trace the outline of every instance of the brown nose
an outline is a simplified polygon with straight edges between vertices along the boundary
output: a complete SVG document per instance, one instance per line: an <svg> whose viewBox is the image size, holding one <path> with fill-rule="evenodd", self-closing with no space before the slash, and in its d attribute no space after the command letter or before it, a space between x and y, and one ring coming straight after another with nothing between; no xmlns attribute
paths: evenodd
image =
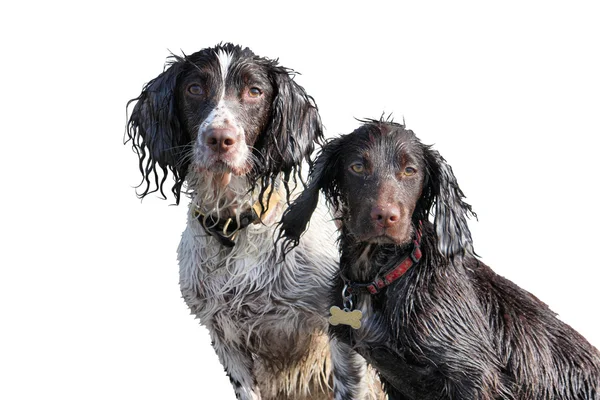
<svg viewBox="0 0 600 400"><path fill-rule="evenodd" d="M236 143L235 135L235 131L230 128L214 128L209 131L206 139L206 143L209 148L213 151L217 153L224 153L228 151L234 147Z"/></svg>
<svg viewBox="0 0 600 400"><path fill-rule="evenodd" d="M373 207L370 215L373 221L379 225L385 228L390 227L398 222L400 215L400 211L398 207L394 205L390 205L382 206L378 205Z"/></svg>

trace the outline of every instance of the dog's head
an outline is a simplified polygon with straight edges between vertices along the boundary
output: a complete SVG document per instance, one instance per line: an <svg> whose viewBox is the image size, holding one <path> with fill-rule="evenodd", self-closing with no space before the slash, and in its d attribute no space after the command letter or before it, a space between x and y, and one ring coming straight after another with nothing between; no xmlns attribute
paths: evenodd
<svg viewBox="0 0 600 400"><path fill-rule="evenodd" d="M297 244L308 223L317 203L319 191L322 190L342 225L343 232L356 242L401 245L411 241L414 233L414 227L426 220L433 209L435 230L440 254L447 259L472 251L472 242L466 219L469 214L473 214L470 206L463 201L464 196L457 183L451 168L438 152L421 143L414 133L398 123L369 120L354 132L329 141L321 151L310 174L308 187L285 213L282 222L282 230L287 246Z"/></svg>
<svg viewBox="0 0 600 400"><path fill-rule="evenodd" d="M170 170L175 180L172 190L178 203L184 181L190 169L201 174L205 171L246 177L253 188L259 180L268 185L278 174L283 173L286 180L310 154L322 136L321 122L314 102L293 79L293 71L278 65L277 61L256 56L249 50L228 43L203 50L188 56L172 56L163 73L145 85L141 94L127 104L135 103L127 125L127 135L139 157L140 169L143 176L141 197L158 190L163 194L163 185Z"/></svg>

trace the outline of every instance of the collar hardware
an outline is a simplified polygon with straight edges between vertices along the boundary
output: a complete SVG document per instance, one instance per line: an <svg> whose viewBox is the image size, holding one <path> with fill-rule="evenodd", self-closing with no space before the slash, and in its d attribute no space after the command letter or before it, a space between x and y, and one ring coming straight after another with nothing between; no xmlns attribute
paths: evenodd
<svg viewBox="0 0 600 400"><path fill-rule="evenodd" d="M277 189L271 191L271 185L265 191L262 198L262 203L258 200L250 207L241 213L238 218L229 218L225 219L218 216L203 213L198 206L195 206L192 212L192 217L198 221L207 233L214 237L224 246L230 248L235 247L235 240L239 232L251 224L256 224L261 223L266 216L275 209L281 198ZM267 204L264 210L262 204Z"/></svg>

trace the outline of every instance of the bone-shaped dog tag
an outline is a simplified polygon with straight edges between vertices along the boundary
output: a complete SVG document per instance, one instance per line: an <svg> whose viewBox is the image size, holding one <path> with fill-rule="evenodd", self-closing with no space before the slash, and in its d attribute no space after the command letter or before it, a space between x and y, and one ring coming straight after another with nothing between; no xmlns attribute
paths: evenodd
<svg viewBox="0 0 600 400"><path fill-rule="evenodd" d="M330 309L331 316L329 318L329 323L334 326L339 324L348 325L355 329L359 329L361 325L362 311L358 310L349 311L343 310L336 306L332 306Z"/></svg>

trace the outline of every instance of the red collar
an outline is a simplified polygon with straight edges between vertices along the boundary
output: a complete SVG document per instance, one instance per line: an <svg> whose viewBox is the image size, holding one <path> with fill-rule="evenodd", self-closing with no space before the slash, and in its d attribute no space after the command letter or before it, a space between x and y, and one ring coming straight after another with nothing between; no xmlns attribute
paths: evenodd
<svg viewBox="0 0 600 400"><path fill-rule="evenodd" d="M416 237L413 241L413 248L410 254L405 257L394 267L383 273L376 276L373 281L366 283L362 283L352 282L342 275L341 276L346 285L348 293L353 294L357 294L361 292L365 293L376 294L406 273L412 266L417 264L422 257L422 253L420 249L420 245L422 234L420 226L416 231Z"/></svg>

